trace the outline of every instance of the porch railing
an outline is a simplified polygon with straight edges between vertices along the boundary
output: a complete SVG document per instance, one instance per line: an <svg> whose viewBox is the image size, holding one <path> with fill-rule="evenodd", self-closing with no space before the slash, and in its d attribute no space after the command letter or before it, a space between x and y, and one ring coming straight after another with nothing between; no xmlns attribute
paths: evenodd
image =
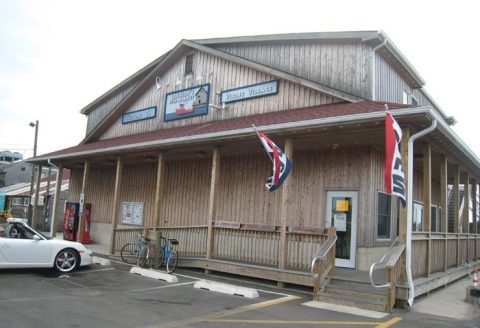
<svg viewBox="0 0 480 328"><path fill-rule="evenodd" d="M392 312L395 302L395 297L396 279L397 275L396 272L397 264L406 246L402 244L395 246L399 240L398 236L392 243L380 260L372 264L369 271L369 277L371 285L376 288L387 288L387 297L385 307L388 312ZM386 282L383 284L377 285L374 280L374 270L385 269L386 271Z"/></svg>

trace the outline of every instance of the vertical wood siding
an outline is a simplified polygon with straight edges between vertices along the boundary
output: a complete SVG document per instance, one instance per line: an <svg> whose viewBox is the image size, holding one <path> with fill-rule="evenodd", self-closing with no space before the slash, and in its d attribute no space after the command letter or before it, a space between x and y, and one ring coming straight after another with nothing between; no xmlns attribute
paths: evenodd
<svg viewBox="0 0 480 328"><path fill-rule="evenodd" d="M117 105L126 97L131 90L133 90L138 83L137 81L131 85L125 87L125 88L110 96L106 99L87 115L87 127L86 132L87 134L91 132L115 107Z"/></svg>
<svg viewBox="0 0 480 328"><path fill-rule="evenodd" d="M211 170L211 159L199 159L194 161L189 160L166 162L165 169L165 179L164 192L161 209L161 218L160 227L188 226L207 225L207 215L209 194ZM152 187L151 194L154 195L154 187ZM151 178L155 182L155 175Z"/></svg>
<svg viewBox="0 0 480 328"><path fill-rule="evenodd" d="M382 56L377 53L375 56L376 74L376 82L375 86L376 100L381 101L386 101L399 103L403 103L403 92L404 90L411 94L412 88L408 84L399 74Z"/></svg>
<svg viewBox="0 0 480 328"><path fill-rule="evenodd" d="M162 89L156 90L155 81L151 80L151 86L129 108L126 112L133 111L157 105L157 118L145 120L122 125L120 117L99 139L108 139L121 136L199 123L203 123L235 117L272 112L289 109L307 107L331 103L339 100L324 94L280 79L278 94L270 96L236 102L228 104L228 109L222 110L210 108L208 114L174 121L164 122L164 109L166 92L168 93L206 83L210 83L210 102L219 105L219 93L223 90L274 80L273 76L200 52L195 52L194 59L195 75L186 81L183 74L183 60L179 61L160 77L163 85ZM204 77L201 81L197 81L196 76ZM181 80L182 84L177 86L177 80Z"/></svg>
<svg viewBox="0 0 480 328"><path fill-rule="evenodd" d="M262 44L258 45L225 45L217 46L217 49L271 67L347 92L368 99L370 95L370 78L371 48L359 41L346 41L336 42L319 40L315 42Z"/></svg>

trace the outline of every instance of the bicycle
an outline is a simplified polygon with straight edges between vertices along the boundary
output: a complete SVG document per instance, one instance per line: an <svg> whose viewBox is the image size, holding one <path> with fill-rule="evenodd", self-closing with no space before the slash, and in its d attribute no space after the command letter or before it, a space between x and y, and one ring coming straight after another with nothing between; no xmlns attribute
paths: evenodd
<svg viewBox="0 0 480 328"><path fill-rule="evenodd" d="M138 264L138 261L141 255L142 250L147 243L148 242L150 242L150 240L144 236L145 235L138 233L137 238L134 242L130 242L124 245L121 250L120 253L121 258L125 263L130 264Z"/></svg>
<svg viewBox="0 0 480 328"><path fill-rule="evenodd" d="M166 271L169 273L173 273L176 268L178 260L178 254L176 250L175 251L175 246L179 244L178 240L173 238L169 239L162 237L160 238L163 240L160 249L159 258L158 262L160 268L164 262L166 266Z"/></svg>

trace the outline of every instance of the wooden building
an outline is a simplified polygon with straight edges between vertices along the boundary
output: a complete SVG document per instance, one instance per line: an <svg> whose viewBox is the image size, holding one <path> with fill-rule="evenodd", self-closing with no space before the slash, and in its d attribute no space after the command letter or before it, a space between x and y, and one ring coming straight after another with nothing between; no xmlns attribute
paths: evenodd
<svg viewBox="0 0 480 328"><path fill-rule="evenodd" d="M480 160L451 129L454 119L444 113L423 87L425 83L415 69L382 31L290 34L180 41L174 48L80 110L88 119L86 136L79 145L40 156L30 161L38 165L52 164L71 170L69 201L92 203L90 234L94 242L108 244L115 253L139 231L149 228L179 240L180 265L254 276L276 281L315 287L315 297L322 297L336 272L364 272L386 253L384 261L388 280L384 310L390 311L395 299L406 301L410 290L416 296L466 274L468 266L480 259L480 238L478 232L478 184L480 176ZM385 112L387 108L403 129L402 156L410 194L411 216L384 189L385 137ZM293 162L292 172L280 190L270 193L263 187L271 172L271 165L262 148L252 124L278 144ZM320 250L326 253L312 269L312 261ZM336 247L326 248L336 236ZM407 175L407 163L411 163L412 173Z"/></svg>

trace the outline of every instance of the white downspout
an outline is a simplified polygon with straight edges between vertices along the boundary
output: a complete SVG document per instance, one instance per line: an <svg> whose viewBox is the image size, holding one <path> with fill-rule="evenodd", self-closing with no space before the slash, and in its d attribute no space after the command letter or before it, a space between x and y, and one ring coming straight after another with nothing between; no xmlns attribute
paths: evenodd
<svg viewBox="0 0 480 328"><path fill-rule="evenodd" d="M376 99L376 63L375 65L376 60L376 56L375 54L378 49L386 45L387 44L387 40L385 38L384 41L380 44L373 48L372 59L372 94L372 101L375 101Z"/></svg>
<svg viewBox="0 0 480 328"><path fill-rule="evenodd" d="M414 297L414 289L411 266L412 231L413 199L413 144L415 140L428 134L435 130L437 125L437 120L433 119L431 126L426 129L420 131L410 137L408 141L408 162L407 185L408 183L407 192L407 225L406 248L406 267L409 289L409 294L408 303L411 307L413 303Z"/></svg>
<svg viewBox="0 0 480 328"><path fill-rule="evenodd" d="M60 193L55 192L54 197L53 208L51 213L50 232L50 237L55 237L56 235L55 224L55 220L58 195ZM53 164L49 158L47 161L49 165L53 166L57 169L57 173L55 189L60 188L61 191L61 183L62 181L61 176L59 180L59 178L60 172L59 167ZM60 180L60 184L57 182Z"/></svg>

